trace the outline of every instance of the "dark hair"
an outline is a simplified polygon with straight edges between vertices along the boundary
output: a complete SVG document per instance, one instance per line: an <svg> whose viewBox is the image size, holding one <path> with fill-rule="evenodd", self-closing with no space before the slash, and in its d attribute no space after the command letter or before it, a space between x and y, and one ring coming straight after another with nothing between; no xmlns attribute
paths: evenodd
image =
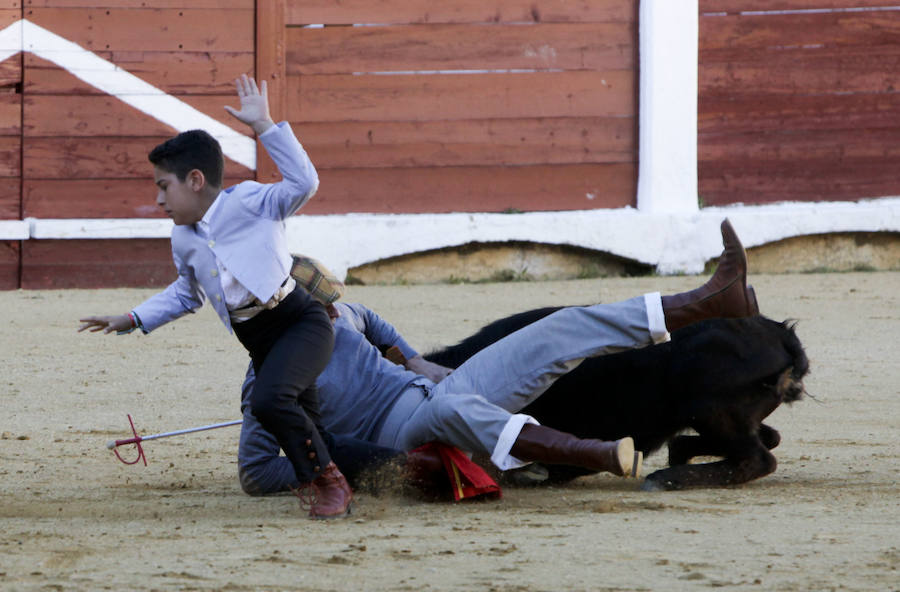
<svg viewBox="0 0 900 592"><path fill-rule="evenodd" d="M223 182L224 166L224 159L219 142L204 130L190 130L181 133L157 146L149 153L148 157L151 163L160 168L176 175L179 180L183 182L191 170L198 169L204 174L208 183L215 187L221 187Z"/></svg>

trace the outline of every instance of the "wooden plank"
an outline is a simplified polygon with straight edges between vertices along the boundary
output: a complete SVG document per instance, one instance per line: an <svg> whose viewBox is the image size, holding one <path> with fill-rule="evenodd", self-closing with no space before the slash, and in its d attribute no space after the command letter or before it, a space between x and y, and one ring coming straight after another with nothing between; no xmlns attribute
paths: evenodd
<svg viewBox="0 0 900 592"><path fill-rule="evenodd" d="M574 118L541 118L408 122L356 122L292 123L293 127L319 170L330 168L344 168L446 166L483 166L620 162L635 162L637 158L637 124L634 118Z"/></svg>
<svg viewBox="0 0 900 592"><path fill-rule="evenodd" d="M13 290L19 288L20 255L21 241L0 241L0 290Z"/></svg>
<svg viewBox="0 0 900 592"><path fill-rule="evenodd" d="M501 211L507 208L546 210L633 206L636 187L636 166L633 162L620 164L516 167L453 167L390 169L320 169L321 187L314 199L302 209L301 214L328 214L354 212L396 212ZM25 179L23 200L24 216L42 218L156 218L162 217L155 203L155 193L149 174L143 179L90 179L80 180L50 179ZM225 184L233 184L243 179L228 178Z"/></svg>
<svg viewBox="0 0 900 592"><path fill-rule="evenodd" d="M896 120L900 99L895 93L900 55L896 41L900 33L900 15L895 11L836 12L701 18L699 126L699 192L704 204L761 203L788 200L848 200L899 194L900 186L894 171L900 151L896 149L900 135ZM756 2L751 6L726 1L715 5L715 11L745 8L793 10L879 6L885 4L858 2Z"/></svg>
<svg viewBox="0 0 900 592"><path fill-rule="evenodd" d="M161 218L165 216L156 204L155 199L156 190L152 182L152 171L149 164L142 179L82 179L58 180L24 179L22 190L24 217L47 218Z"/></svg>
<svg viewBox="0 0 900 592"><path fill-rule="evenodd" d="M288 0L286 20L289 25L370 23L378 24L513 22L519 23L552 22L635 22L637 18L637 0L548 0L538 3L528 0L457 0L453 2L434 2L430 0L343 0L339 3L332 0Z"/></svg>
<svg viewBox="0 0 900 592"><path fill-rule="evenodd" d="M365 76L330 75L312 76L288 77L288 118L292 121L409 121L538 117L634 116L636 109L636 84L634 71L607 71L603 72L547 72L520 74L369 75Z"/></svg>
<svg viewBox="0 0 900 592"><path fill-rule="evenodd" d="M758 96L813 94L823 93L833 95L852 93L895 92L900 86L900 45L814 50L801 49L773 52L749 51L728 61L702 61L699 70L699 87L701 97L710 95L733 96L749 93Z"/></svg>
<svg viewBox="0 0 900 592"><path fill-rule="evenodd" d="M57 137L120 136L160 138L174 135L178 131L110 95L83 95L69 96L47 95L26 95L24 107L24 134L29 137ZM224 110L224 105L238 106L237 96L233 94L219 96L203 95L178 97L184 102L213 118L241 131L250 130Z"/></svg>
<svg viewBox="0 0 900 592"><path fill-rule="evenodd" d="M255 55L251 52L180 52L126 51L106 52L96 52L98 56L115 64L146 82L172 95L234 95L234 79L243 73L253 73ZM36 94L106 94L101 91L70 74L55 64L28 53L25 57L25 93L29 95Z"/></svg>
<svg viewBox="0 0 900 592"><path fill-rule="evenodd" d="M699 7L701 15L706 14L712 16L725 13L734 14L744 11L760 11L813 10L857 8L891 8L897 5L896 0L699 0Z"/></svg>
<svg viewBox="0 0 900 592"><path fill-rule="evenodd" d="M152 50L159 51L196 51L243 52L254 50L254 13L252 9L178 8L25 8L25 17L32 22L91 51L111 50L116 51Z"/></svg>
<svg viewBox="0 0 900 592"><path fill-rule="evenodd" d="M401 169L328 169L320 171L320 188L315 197L302 209L301 214L329 214L353 212L399 213L501 212L511 208L524 211L545 211L634 206L637 176L635 164L618 164L504 167L448 167Z"/></svg>
<svg viewBox="0 0 900 592"><path fill-rule="evenodd" d="M789 130L781 132L734 134L702 133L698 139L698 163L701 197L707 205L739 202L758 203L762 201L852 199L900 194L900 182L896 175L896 163L900 155L900 128L888 129L859 129L812 131Z"/></svg>
<svg viewBox="0 0 900 592"><path fill-rule="evenodd" d="M128 287L162 287L175 280L176 274L171 254L170 240L166 239L86 240L30 240L22 242L22 289L82 289Z"/></svg>
<svg viewBox="0 0 900 592"><path fill-rule="evenodd" d="M152 0L152 6L156 8L177 8L234 9L253 10L255 0ZM27 0L27 7L33 8L134 8L137 3L133 0ZM142 6L150 2L141 2Z"/></svg>
<svg viewBox="0 0 900 592"><path fill-rule="evenodd" d="M257 25L256 68L258 83L266 82L270 110L275 118L287 118L286 98L287 94L286 61L285 0L259 0L257 4L256 21ZM257 179L264 183L275 180L280 176L273 161L268 158L260 158L257 163ZM257 154L264 153L261 143L257 139Z"/></svg>
<svg viewBox="0 0 900 592"><path fill-rule="evenodd" d="M900 11L837 12L758 15L746 15L712 19L701 19L699 36L701 61L708 58L707 51L720 49L733 50L739 48L760 50L766 49L833 47L893 45L900 43Z"/></svg>
<svg viewBox="0 0 900 592"><path fill-rule="evenodd" d="M146 156L152 148L169 137L168 135L155 138L149 137L101 137L25 138L23 175L27 179L90 179L147 178L152 170ZM226 158L226 169L229 175L245 179L253 177L253 172L245 167Z"/></svg>
<svg viewBox="0 0 900 592"><path fill-rule="evenodd" d="M287 30L288 74L338 74L358 72L432 70L560 69L565 70L616 70L633 69L636 63L637 41L634 23L592 23L544 24L529 26L499 24L357 27L292 28Z"/></svg>
<svg viewBox="0 0 900 592"><path fill-rule="evenodd" d="M16 54L0 62L0 91L5 92L15 92L16 86L22 83L23 76L22 63L22 54Z"/></svg>
<svg viewBox="0 0 900 592"><path fill-rule="evenodd" d="M156 204L156 190L152 180L152 171L149 164L143 179L25 179L22 184L23 217L50 218L164 218L164 214ZM244 178L226 177L225 182L226 186L242 182Z"/></svg>
<svg viewBox="0 0 900 592"><path fill-rule="evenodd" d="M21 153L22 139L18 136L0 136L0 178L7 177L13 177L18 178L21 174L21 169L22 157Z"/></svg>
<svg viewBox="0 0 900 592"><path fill-rule="evenodd" d="M21 179L18 177L0 177L0 220L17 220L22 218L21 213Z"/></svg>
<svg viewBox="0 0 900 592"><path fill-rule="evenodd" d="M887 165L883 160L875 162L863 159L859 160L804 162L800 164L787 161L778 161L750 163L737 161L699 163L698 193L705 206L718 206L738 203L755 204L783 201L850 201L896 195L900 192L895 167Z"/></svg>
<svg viewBox="0 0 900 592"><path fill-rule="evenodd" d="M18 6L19 2L4 2L2 7L0 7L0 29L3 29L22 18L22 9Z"/></svg>
<svg viewBox="0 0 900 592"><path fill-rule="evenodd" d="M701 135L710 132L728 133L793 130L839 130L869 128L892 128L900 124L896 115L900 112L900 93L851 93L840 95L762 95L742 94L734 97L720 96L709 96L701 93L698 108L698 130Z"/></svg>
<svg viewBox="0 0 900 592"><path fill-rule="evenodd" d="M738 134L706 133L698 136L698 159L707 162L745 161L749 163L783 161L797 163L799 167L806 162L826 161L838 164L843 161L860 160L880 161L892 168L896 168L896 163L900 157L900 127L885 129L802 130L790 129L774 132Z"/></svg>
<svg viewBox="0 0 900 592"><path fill-rule="evenodd" d="M22 95L19 93L6 93L0 92L0 136L20 135L22 130Z"/></svg>

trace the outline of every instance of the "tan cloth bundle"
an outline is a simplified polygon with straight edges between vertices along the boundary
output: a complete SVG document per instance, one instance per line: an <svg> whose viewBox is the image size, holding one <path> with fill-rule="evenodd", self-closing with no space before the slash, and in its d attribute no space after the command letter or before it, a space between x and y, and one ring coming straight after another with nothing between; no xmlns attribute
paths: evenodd
<svg viewBox="0 0 900 592"><path fill-rule="evenodd" d="M300 255L294 255L291 276L318 301L326 306L341 298L344 292L344 284L326 267L316 259Z"/></svg>

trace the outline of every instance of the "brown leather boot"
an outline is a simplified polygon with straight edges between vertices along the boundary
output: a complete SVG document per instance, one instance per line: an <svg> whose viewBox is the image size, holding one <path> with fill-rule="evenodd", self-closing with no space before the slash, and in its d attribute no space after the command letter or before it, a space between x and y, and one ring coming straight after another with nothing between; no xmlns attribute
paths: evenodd
<svg viewBox="0 0 900 592"><path fill-rule="evenodd" d="M596 471L607 471L619 476L639 477L642 463L642 451L635 451L632 437L627 437L613 442L594 439L581 439L567 433L561 432L545 426L526 424L522 429L510 452L512 456L524 461L535 461L553 464L573 465Z"/></svg>
<svg viewBox="0 0 900 592"><path fill-rule="evenodd" d="M667 330L673 331L704 319L728 317L732 318L752 316L760 313L754 290L746 284L747 258L744 249L730 222L726 218L721 225L724 249L715 272L708 282L699 288L685 293L661 297Z"/></svg>
<svg viewBox="0 0 900 592"><path fill-rule="evenodd" d="M341 518L347 516L351 512L352 492L344 476L333 461L326 466L324 471L310 483L304 485L293 491L300 499L304 507L309 506L309 517L316 519L326 519Z"/></svg>

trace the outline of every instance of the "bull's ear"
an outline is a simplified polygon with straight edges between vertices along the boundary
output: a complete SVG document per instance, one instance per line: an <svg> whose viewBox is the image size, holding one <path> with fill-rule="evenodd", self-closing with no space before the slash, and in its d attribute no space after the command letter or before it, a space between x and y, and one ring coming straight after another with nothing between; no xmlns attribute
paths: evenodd
<svg viewBox="0 0 900 592"><path fill-rule="evenodd" d="M783 332L782 339L783 346L793 359L793 376L796 381L801 381L803 377L809 373L809 361L804 349L795 331L798 321L791 319L783 321L782 327L787 330Z"/></svg>

